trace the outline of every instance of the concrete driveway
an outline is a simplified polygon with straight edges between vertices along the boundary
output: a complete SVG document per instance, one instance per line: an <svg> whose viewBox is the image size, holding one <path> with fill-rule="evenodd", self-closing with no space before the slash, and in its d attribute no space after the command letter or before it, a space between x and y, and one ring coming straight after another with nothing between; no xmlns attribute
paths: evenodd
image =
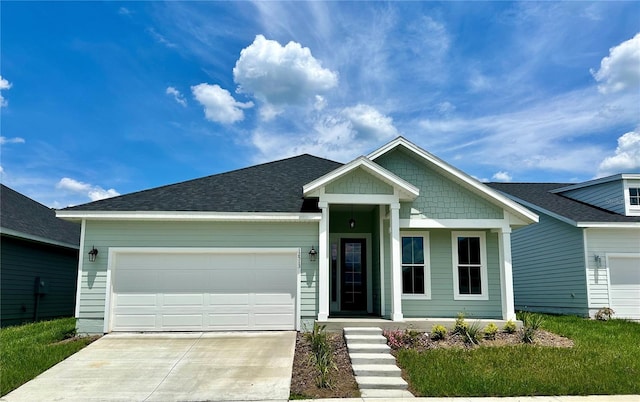
<svg viewBox="0 0 640 402"><path fill-rule="evenodd" d="M296 334L292 332L235 332L231 333L130 334L108 334L4 397L2 401L147 401L288 400Z"/></svg>

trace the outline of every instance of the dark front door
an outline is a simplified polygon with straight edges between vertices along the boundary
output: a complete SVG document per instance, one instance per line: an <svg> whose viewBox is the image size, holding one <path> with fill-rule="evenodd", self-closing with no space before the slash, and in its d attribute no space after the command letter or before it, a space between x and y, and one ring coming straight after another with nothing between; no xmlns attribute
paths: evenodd
<svg viewBox="0 0 640 402"><path fill-rule="evenodd" d="M367 307L366 280L366 244L365 239L341 239L341 310L346 311L366 311Z"/></svg>

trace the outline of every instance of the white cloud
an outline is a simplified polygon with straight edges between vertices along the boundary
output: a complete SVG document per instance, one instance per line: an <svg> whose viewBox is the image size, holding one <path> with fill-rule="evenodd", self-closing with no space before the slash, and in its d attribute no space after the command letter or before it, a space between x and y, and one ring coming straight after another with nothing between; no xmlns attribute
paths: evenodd
<svg viewBox="0 0 640 402"><path fill-rule="evenodd" d="M358 104L357 106L345 108L341 114L346 117L350 123L352 128L355 132L356 138L365 139L372 139L378 141L383 141L397 136L398 132L393 123L393 119L380 113L378 110L368 105Z"/></svg>
<svg viewBox="0 0 640 402"><path fill-rule="evenodd" d="M86 195L91 201L95 201L120 195L114 188L106 190L100 187L85 183L70 178L64 177L57 183L56 188L80 194Z"/></svg>
<svg viewBox="0 0 640 402"><path fill-rule="evenodd" d="M437 110L440 114L444 115L448 115L452 113L456 110L456 106L448 101L440 102L437 106Z"/></svg>
<svg viewBox="0 0 640 402"><path fill-rule="evenodd" d="M237 61L233 71L235 81L239 86L237 91L252 94L261 101L278 105L287 104L299 104L313 98L317 94L337 86L338 74L322 67L319 61L312 56L310 49L292 41L283 47L276 41L267 39L262 35L257 35L253 43L241 51L240 57Z"/></svg>
<svg viewBox="0 0 640 402"><path fill-rule="evenodd" d="M640 172L640 127L634 131L626 133L618 138L618 144L614 155L605 158L600 164L598 168L598 176L605 176L620 173L636 173Z"/></svg>
<svg viewBox="0 0 640 402"><path fill-rule="evenodd" d="M174 97L175 101L185 107L187 106L187 104L186 100L182 94L175 88L171 86L168 86L166 90L166 94L171 95Z"/></svg>
<svg viewBox="0 0 640 402"><path fill-rule="evenodd" d="M8 138L3 136L0 136L0 145L11 144L25 143L25 141L23 138L19 137Z"/></svg>
<svg viewBox="0 0 640 402"><path fill-rule="evenodd" d="M176 44L166 39L166 37L159 33L153 28L148 28L147 31L157 42L164 45L169 48L176 48L177 46Z"/></svg>
<svg viewBox="0 0 640 402"><path fill-rule="evenodd" d="M134 13L126 7L120 7L118 11L118 14L122 15L126 15L128 16Z"/></svg>
<svg viewBox="0 0 640 402"><path fill-rule="evenodd" d="M2 90L7 90L11 88L12 84L7 80L0 75L0 91ZM2 96L1 91L0 94L0 107L4 107L8 105L8 101Z"/></svg>
<svg viewBox="0 0 640 402"><path fill-rule="evenodd" d="M252 102L243 103L236 101L230 93L226 90L217 85L213 85L202 83L191 87L192 92L197 101L201 103L204 107L205 112L205 116L208 120L224 124L231 124L244 119L244 113L242 109L254 107Z"/></svg>
<svg viewBox="0 0 640 402"><path fill-rule="evenodd" d="M509 182L513 180L512 176L506 171L497 171L492 177L492 179L497 181L504 182Z"/></svg>
<svg viewBox="0 0 640 402"><path fill-rule="evenodd" d="M603 93L613 93L625 90L633 90L638 91L640 86L640 32L632 38L610 49L609 56L603 58L601 62L600 68L597 72L591 71L595 79L600 83L599 90Z"/></svg>

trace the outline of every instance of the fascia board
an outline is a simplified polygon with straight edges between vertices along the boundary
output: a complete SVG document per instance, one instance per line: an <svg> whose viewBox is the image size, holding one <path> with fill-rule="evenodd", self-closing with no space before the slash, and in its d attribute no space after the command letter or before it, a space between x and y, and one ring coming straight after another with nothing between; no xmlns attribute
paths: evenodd
<svg viewBox="0 0 640 402"><path fill-rule="evenodd" d="M402 137L399 137L386 145L368 155L369 159L373 160L401 145L436 167L448 176L454 178L457 182L473 192L477 193L484 198L491 202L496 203L510 212L518 216L526 221L533 223L538 221L538 216L507 197L474 179L470 176L419 147Z"/></svg>
<svg viewBox="0 0 640 402"><path fill-rule="evenodd" d="M58 218L70 220L79 220L83 219L92 220L143 220L147 221L151 220L162 221L254 221L277 222L315 222L321 220L321 213L231 213L209 212L175 211L66 211L62 210L55 213Z"/></svg>
<svg viewBox="0 0 640 402"><path fill-rule="evenodd" d="M640 222L577 222L576 226L583 228L601 228L622 229L640 229Z"/></svg>
<svg viewBox="0 0 640 402"><path fill-rule="evenodd" d="M22 232L2 227L0 227L0 234L31 241L63 247L75 249L79 249L79 245L54 240L43 237Z"/></svg>

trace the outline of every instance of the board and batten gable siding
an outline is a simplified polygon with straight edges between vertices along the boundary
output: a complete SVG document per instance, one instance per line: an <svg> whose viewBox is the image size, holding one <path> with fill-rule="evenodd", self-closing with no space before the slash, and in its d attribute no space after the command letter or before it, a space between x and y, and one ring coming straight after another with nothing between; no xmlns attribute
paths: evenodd
<svg viewBox="0 0 640 402"><path fill-rule="evenodd" d="M325 187L325 192L331 194L378 194L389 195L394 193L394 190L392 186L374 177L369 173L360 168L358 168L339 178L332 182L328 183Z"/></svg>
<svg viewBox="0 0 640 402"><path fill-rule="evenodd" d="M86 221L84 247L89 249L94 245L100 252L95 262L88 262L87 253L83 251L83 266L77 330L82 333L102 333L104 329L105 299L107 293L106 280L109 247L180 247L225 248L241 247L258 248L272 248L281 247L301 249L301 280L300 313L303 323L310 322L317 314L317 278L318 262L309 262L308 251L313 244L318 249L318 223L232 222L196 222L174 221L169 222L137 221Z"/></svg>
<svg viewBox="0 0 640 402"><path fill-rule="evenodd" d="M588 299L586 283L583 230L549 216L540 211L535 211L539 216L539 223L515 230L512 234L512 258L514 290L514 302L516 310L525 310L550 313L572 314L586 316Z"/></svg>
<svg viewBox="0 0 640 402"><path fill-rule="evenodd" d="M413 202L401 202L400 219L411 219L413 208L413 214L420 218L441 219L504 219L503 210L437 172L413 156L401 150L394 150L377 158L375 162L396 175L419 188L420 194Z"/></svg>
<svg viewBox="0 0 640 402"><path fill-rule="evenodd" d="M0 243L1 266L0 291L1 318L0 326L16 325L34 321L36 303L35 287L36 278L41 278L45 285L44 289L45 293L39 297L37 317L40 320L74 316L78 259L78 250L69 248L43 244L2 235Z"/></svg>
<svg viewBox="0 0 640 402"><path fill-rule="evenodd" d="M640 229L621 229L589 228L585 230L586 241L587 271L590 300L589 301L589 311L592 316L599 309L605 307L609 307L609 290L608 286L609 282L608 273L606 267L606 255L612 253L623 253L636 254L640 252ZM600 267L596 264L595 255L601 256L601 262Z"/></svg>
<svg viewBox="0 0 640 402"><path fill-rule="evenodd" d="M561 193L564 196L601 208L620 214L625 215L625 204L623 182L621 179L615 181L607 182L573 190L566 191Z"/></svg>

